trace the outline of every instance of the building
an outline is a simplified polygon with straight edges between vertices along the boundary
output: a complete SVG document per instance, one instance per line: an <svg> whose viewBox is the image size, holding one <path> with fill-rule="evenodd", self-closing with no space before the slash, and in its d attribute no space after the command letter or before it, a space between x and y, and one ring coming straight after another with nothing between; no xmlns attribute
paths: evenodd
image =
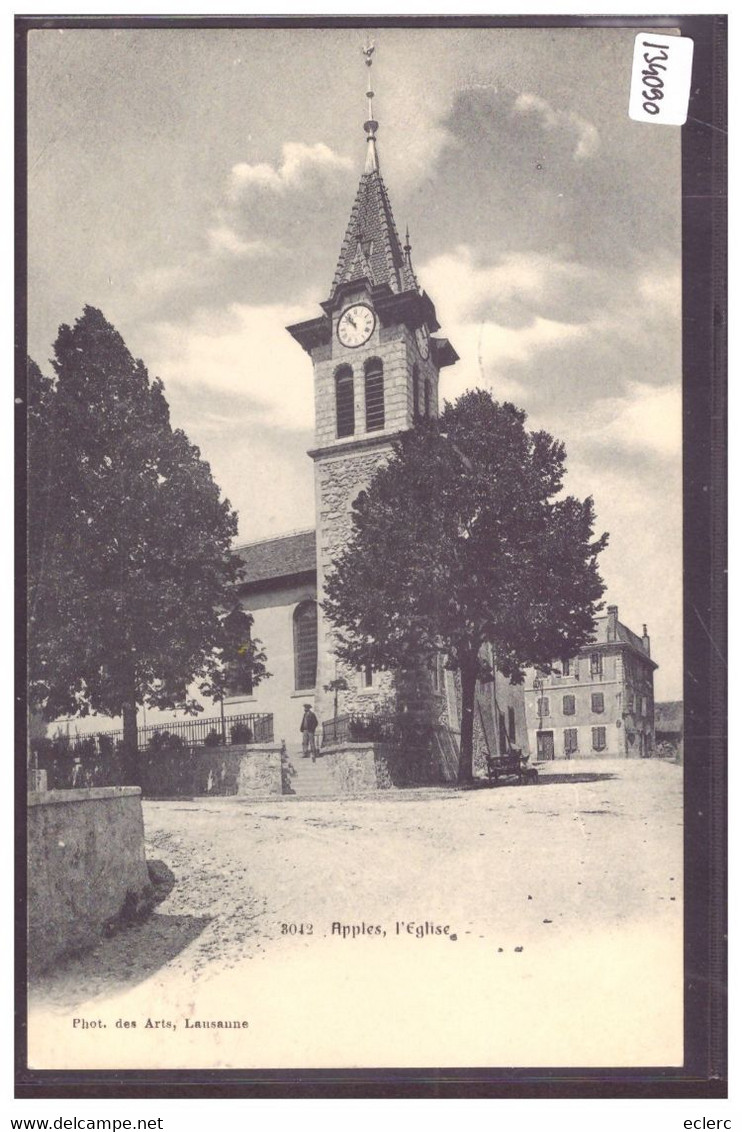
<svg viewBox="0 0 742 1132"><path fill-rule="evenodd" d="M525 694L527 723L531 749L539 760L603 757L647 757L652 755L655 745L653 675L657 666L650 656L650 641L645 624L641 638L619 621L617 605L610 605L605 616L597 617L594 641L582 648L577 656L554 663L551 674L532 670L527 673Z"/></svg>
<svg viewBox="0 0 742 1132"><path fill-rule="evenodd" d="M438 414L440 370L459 360L452 344L440 335L434 303L419 287L413 267L409 234L402 245L379 166L376 123L372 110L373 91L367 91L366 158L329 292L318 316L286 328L312 361L315 396L315 444L309 453L314 467L316 512L314 528L238 548L245 567L240 601L254 616L253 634L264 643L271 677L249 692L225 700L229 712L271 711L276 739L287 739L290 751L298 748L302 705L309 702L322 722L333 717L334 694L328 685L342 677L348 688L339 693L341 713L388 709L414 711L419 718L459 731L460 692L457 677L440 664L436 670L402 678L389 673L348 670L335 656L332 630L323 617L321 605L325 578L351 534L351 504L392 450L392 440L424 418ZM479 689L475 724L480 750L502 751L513 745L528 748L522 692L500 677Z"/></svg>

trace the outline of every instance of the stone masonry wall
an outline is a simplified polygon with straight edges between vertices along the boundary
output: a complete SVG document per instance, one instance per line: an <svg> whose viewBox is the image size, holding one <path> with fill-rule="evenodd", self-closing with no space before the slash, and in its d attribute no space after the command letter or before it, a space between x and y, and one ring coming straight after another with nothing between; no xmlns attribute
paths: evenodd
<svg viewBox="0 0 742 1132"><path fill-rule="evenodd" d="M315 466L318 573L317 579L318 605L324 599L324 579L331 570L335 560L346 546L351 534L351 510L353 502L362 488L368 484L379 466L389 458L391 448L389 444L383 444L376 448L325 457L317 460ZM325 618L320 605L318 612L318 664L315 709L320 721L330 719L333 713L333 695L323 690L332 680L344 676L351 689L350 693L340 693L339 711L357 710L364 711L373 710L374 705L393 695L393 678L388 674L378 674L376 687L373 694L360 695L358 674L341 663L336 657L333 630Z"/></svg>
<svg viewBox="0 0 742 1132"><path fill-rule="evenodd" d="M150 890L145 857L141 791L135 787L99 787L86 790L64 790L28 795L28 891L29 967L32 972L48 968L65 954L95 943L108 923L116 920L126 908L136 906Z"/></svg>
<svg viewBox="0 0 742 1132"><path fill-rule="evenodd" d="M239 795L253 797L277 796L282 794L281 749L277 744L252 744L209 748L201 746L170 751L165 750L143 756L142 781L145 795L152 797L187 797L209 795Z"/></svg>

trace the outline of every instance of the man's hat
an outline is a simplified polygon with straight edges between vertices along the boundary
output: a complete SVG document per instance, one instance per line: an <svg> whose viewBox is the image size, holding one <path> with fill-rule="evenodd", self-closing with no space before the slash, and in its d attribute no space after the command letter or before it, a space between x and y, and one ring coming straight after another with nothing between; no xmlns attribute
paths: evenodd
<svg viewBox="0 0 742 1132"><path fill-rule="evenodd" d="M311 704L307 703L306 703L302 706L306 709L311 710Z"/></svg>

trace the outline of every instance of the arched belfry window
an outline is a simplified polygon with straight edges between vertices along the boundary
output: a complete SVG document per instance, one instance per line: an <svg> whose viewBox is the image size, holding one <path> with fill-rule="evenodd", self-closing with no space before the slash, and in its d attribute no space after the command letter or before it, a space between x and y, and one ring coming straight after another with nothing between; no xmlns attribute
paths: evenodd
<svg viewBox="0 0 742 1132"><path fill-rule="evenodd" d="M294 644L295 685L296 690L308 690L314 688L316 683L317 657L317 606L314 600L306 600L297 606L293 614Z"/></svg>
<svg viewBox="0 0 742 1132"><path fill-rule="evenodd" d="M382 362L377 357L367 360L364 366L365 382L366 432L384 429L385 420L384 395L384 382Z"/></svg>
<svg viewBox="0 0 742 1132"><path fill-rule="evenodd" d="M413 409L412 413L413 423L417 422L419 418L419 370L417 365L415 363L412 370L412 397Z"/></svg>
<svg viewBox="0 0 742 1132"><path fill-rule="evenodd" d="M336 424L338 437L353 436L355 429L354 404L354 389L353 372L350 366L344 365L337 370L335 375L336 393Z"/></svg>

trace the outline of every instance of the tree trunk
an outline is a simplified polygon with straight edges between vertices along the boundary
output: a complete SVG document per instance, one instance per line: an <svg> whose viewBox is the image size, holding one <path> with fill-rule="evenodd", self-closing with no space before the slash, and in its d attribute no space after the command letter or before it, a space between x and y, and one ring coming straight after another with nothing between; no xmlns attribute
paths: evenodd
<svg viewBox="0 0 742 1132"><path fill-rule="evenodd" d="M461 735L458 781L461 785L471 782L473 778L473 743L474 713L476 686L476 659L473 663L469 661L463 662L460 669L462 690Z"/></svg>
<svg viewBox="0 0 742 1132"><path fill-rule="evenodd" d="M123 756L125 785L133 785L140 786L140 768L138 755L137 712L136 696L133 677L130 682L131 691L129 697L122 707L123 729Z"/></svg>

